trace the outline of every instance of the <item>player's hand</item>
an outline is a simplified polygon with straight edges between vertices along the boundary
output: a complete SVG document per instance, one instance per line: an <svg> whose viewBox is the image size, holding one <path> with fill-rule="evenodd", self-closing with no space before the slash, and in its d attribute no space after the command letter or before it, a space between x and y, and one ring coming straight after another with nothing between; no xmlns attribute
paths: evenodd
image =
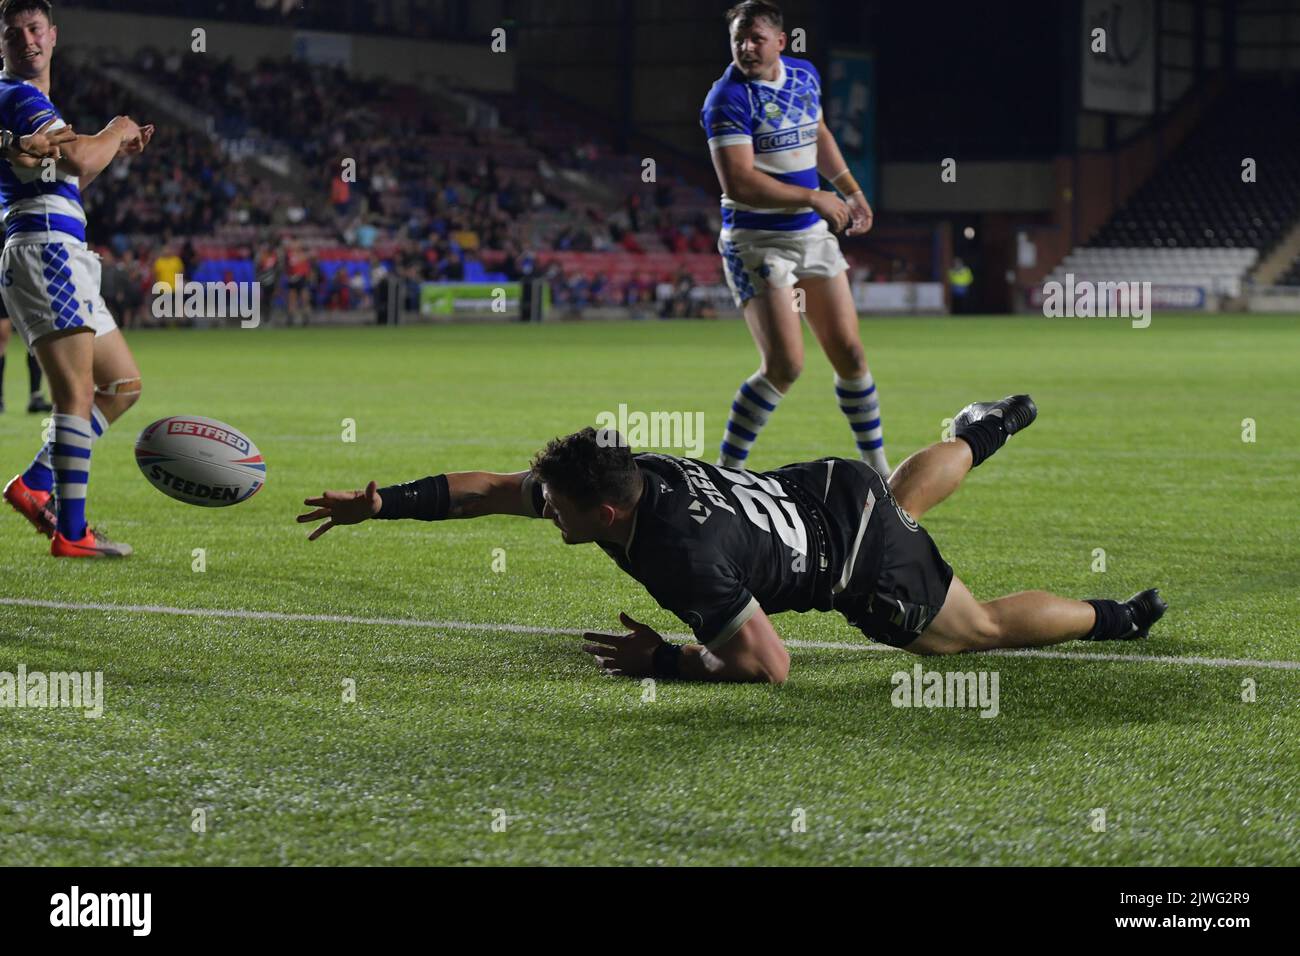
<svg viewBox="0 0 1300 956"><path fill-rule="evenodd" d="M119 152L126 148L128 143L139 139L142 134L139 126L129 116L117 115L110 121L107 128L113 129L119 135Z"/></svg>
<svg viewBox="0 0 1300 956"><path fill-rule="evenodd" d="M634 677L652 676L654 652L663 642L663 638L652 628L631 618L627 613L620 612L620 621L629 629L630 633L617 635L589 632L584 633L584 638L597 643L585 644L581 649L593 656L596 665L604 674Z"/></svg>
<svg viewBox="0 0 1300 956"><path fill-rule="evenodd" d="M15 144L9 160L15 165L27 168L33 168L41 165L45 158L60 159L62 155L61 146L76 140L76 134L72 127L67 126L45 133L36 133L19 137Z"/></svg>
<svg viewBox="0 0 1300 956"><path fill-rule="evenodd" d="M151 124L140 128L140 136L123 144L120 151L127 155L137 155L143 152L148 145L152 137L155 130L155 126Z"/></svg>
<svg viewBox="0 0 1300 956"><path fill-rule="evenodd" d="M838 233L848 225L851 220L851 213L848 205L835 194L825 190L815 190L809 205L825 220L833 233Z"/></svg>
<svg viewBox="0 0 1300 956"><path fill-rule="evenodd" d="M376 481L371 481L365 490L341 491L325 491L320 497L304 499L304 505L316 508L312 512L297 516L297 522L304 523L326 519L324 523L313 530L308 537L309 541L315 540L336 525L347 525L356 524L374 517L382 508L382 499L378 492Z"/></svg>
<svg viewBox="0 0 1300 956"><path fill-rule="evenodd" d="M864 194L859 190L847 198L847 203L851 216L851 224L844 234L848 236L860 235L869 232L873 224L874 214Z"/></svg>

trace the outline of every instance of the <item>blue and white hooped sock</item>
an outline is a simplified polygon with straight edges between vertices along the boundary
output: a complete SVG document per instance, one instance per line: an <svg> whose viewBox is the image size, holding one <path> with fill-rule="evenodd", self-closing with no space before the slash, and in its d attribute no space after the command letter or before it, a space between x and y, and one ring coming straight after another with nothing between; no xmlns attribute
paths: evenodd
<svg viewBox="0 0 1300 956"><path fill-rule="evenodd" d="M50 452L54 475L54 485L57 504L57 525L59 533L69 540L80 540L86 532L85 507L92 449L95 436L94 421L75 416L56 413L54 417L54 438Z"/></svg>
<svg viewBox="0 0 1300 956"><path fill-rule="evenodd" d="M52 493L54 489L54 474L51 456L51 443L47 442L42 447L28 469L23 474L22 479L29 489ZM108 421L98 406L92 406L92 415L91 424L95 439L99 439L109 426Z"/></svg>
<svg viewBox="0 0 1300 956"><path fill-rule="evenodd" d="M742 383L733 401L721 445L718 463L722 467L743 468L749 453L761 430L775 410L783 395L779 390L760 373L756 372Z"/></svg>
<svg viewBox="0 0 1300 956"><path fill-rule="evenodd" d="M23 483L34 491L52 492L54 487L54 475L50 452L51 442L42 445L37 455L22 476Z"/></svg>
<svg viewBox="0 0 1300 956"><path fill-rule="evenodd" d="M839 406L850 424L861 459L887 478L890 470L885 454L878 395L872 374L868 371L863 377L847 380L835 374L835 389Z"/></svg>

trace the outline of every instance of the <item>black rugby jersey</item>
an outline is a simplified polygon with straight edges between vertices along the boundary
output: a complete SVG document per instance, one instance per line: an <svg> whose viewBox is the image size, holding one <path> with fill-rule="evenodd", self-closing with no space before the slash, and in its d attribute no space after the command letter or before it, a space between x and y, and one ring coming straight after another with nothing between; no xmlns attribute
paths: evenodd
<svg viewBox="0 0 1300 956"><path fill-rule="evenodd" d="M644 479L644 493L636 508L633 530L627 549L604 543L600 545L622 569L643 584L656 602L686 623L700 643L716 648L727 640L761 607L770 614L786 611L830 610L836 595L859 578L874 580L870 541L863 541L875 502L889 498L888 486L862 461L834 458L787 465L770 472L756 473L722 468L697 460L652 453L634 455Z"/></svg>

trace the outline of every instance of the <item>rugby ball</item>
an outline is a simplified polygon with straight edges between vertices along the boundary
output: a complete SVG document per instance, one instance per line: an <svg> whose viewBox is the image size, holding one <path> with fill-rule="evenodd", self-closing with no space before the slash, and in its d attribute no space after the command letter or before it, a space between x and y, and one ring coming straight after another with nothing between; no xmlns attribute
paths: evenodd
<svg viewBox="0 0 1300 956"><path fill-rule="evenodd" d="M251 440L236 428L215 419L183 415L160 419L147 426L138 437L135 447L136 462L148 481L162 493L188 504L209 507L223 507L245 501L261 489L266 479L266 466L261 454Z"/></svg>

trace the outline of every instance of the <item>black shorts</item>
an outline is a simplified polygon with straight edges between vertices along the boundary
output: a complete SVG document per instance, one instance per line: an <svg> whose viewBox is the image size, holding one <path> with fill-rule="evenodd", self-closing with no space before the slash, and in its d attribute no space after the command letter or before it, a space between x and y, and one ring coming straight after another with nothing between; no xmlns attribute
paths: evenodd
<svg viewBox="0 0 1300 956"><path fill-rule="evenodd" d="M876 499L859 548L852 575L845 590L836 596L834 607L853 625L874 641L901 648L911 643L930 625L944 604L954 573L927 532L897 504L883 479L871 472L868 484Z"/></svg>

